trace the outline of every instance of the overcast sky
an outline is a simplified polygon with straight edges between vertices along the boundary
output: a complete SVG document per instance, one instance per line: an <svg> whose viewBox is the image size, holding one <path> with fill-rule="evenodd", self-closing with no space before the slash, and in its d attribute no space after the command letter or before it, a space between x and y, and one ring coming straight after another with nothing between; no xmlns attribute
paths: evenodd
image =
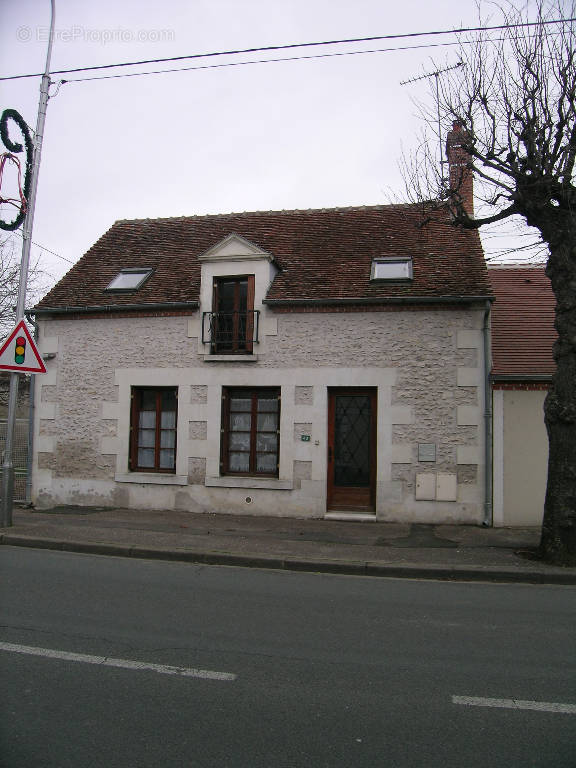
<svg viewBox="0 0 576 768"><path fill-rule="evenodd" d="M440 65L452 65L458 60L457 47L426 48L230 67L64 84L48 104L33 235L34 242L62 256L41 252L43 266L58 280L117 219L162 217L243 211L386 204L404 191L398 164L402 153L416 147L421 127L413 99L427 99L428 83L400 84ZM478 17L474 0L405 0L199 0L56 0L56 31L51 70L245 48L448 29L477 25ZM50 0L2 0L0 7L0 71L3 76L43 72L50 20ZM224 57L126 69L51 76L54 81L167 68L428 44L454 41L454 36L446 36ZM38 105L40 77L0 82L0 109L15 108L34 129Z"/></svg>

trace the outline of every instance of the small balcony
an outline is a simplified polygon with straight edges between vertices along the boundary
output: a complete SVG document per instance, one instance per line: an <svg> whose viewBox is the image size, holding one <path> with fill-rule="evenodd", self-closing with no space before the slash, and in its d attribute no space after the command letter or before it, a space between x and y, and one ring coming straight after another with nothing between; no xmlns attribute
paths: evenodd
<svg viewBox="0 0 576 768"><path fill-rule="evenodd" d="M259 323L259 310L240 312L204 312L202 319L202 344L209 344L211 354L228 355L253 354L253 344L258 343Z"/></svg>

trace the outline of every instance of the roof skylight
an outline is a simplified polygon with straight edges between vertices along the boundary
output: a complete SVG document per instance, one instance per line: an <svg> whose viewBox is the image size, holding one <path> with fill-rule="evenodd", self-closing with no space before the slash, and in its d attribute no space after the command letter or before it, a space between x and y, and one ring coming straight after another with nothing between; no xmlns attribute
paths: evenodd
<svg viewBox="0 0 576 768"><path fill-rule="evenodd" d="M372 260L371 274L370 279L373 281L384 280L382 281L393 280L412 280L413 276L412 257L383 257Z"/></svg>
<svg viewBox="0 0 576 768"><path fill-rule="evenodd" d="M127 268L122 270L111 282L106 288L107 291L131 291L139 289L150 276L153 272L152 268Z"/></svg>

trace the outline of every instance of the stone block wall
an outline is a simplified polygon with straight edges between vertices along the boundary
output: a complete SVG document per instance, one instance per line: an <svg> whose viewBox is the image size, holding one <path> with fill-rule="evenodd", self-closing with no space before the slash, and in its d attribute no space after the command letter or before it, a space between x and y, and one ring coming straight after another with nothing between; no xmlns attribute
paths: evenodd
<svg viewBox="0 0 576 768"><path fill-rule="evenodd" d="M262 327L274 329L250 361L210 362L199 350L198 339L189 337L192 324L186 316L41 320L40 350L55 353L45 376L38 377L34 485L35 502L42 507L57 503L163 507L194 510L319 517L326 512L327 397L329 387L375 387L378 400L377 491L376 513L379 519L433 522L480 522L482 515L483 452L482 411L482 309L433 309L429 311L275 312L265 307ZM222 386L274 386L282 389L279 478L267 481L220 477L219 466ZM176 386L179 392L177 466L175 475L152 478L128 471L130 394L132 386ZM453 501L415 500L416 477L421 472L452 474L457 478L457 498ZM420 444L435 444L435 462L419 461Z"/></svg>

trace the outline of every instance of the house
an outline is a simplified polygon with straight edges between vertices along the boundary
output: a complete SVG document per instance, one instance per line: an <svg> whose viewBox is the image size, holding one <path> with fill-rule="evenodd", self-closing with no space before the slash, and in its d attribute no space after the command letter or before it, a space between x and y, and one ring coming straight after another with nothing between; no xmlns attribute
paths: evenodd
<svg viewBox="0 0 576 768"><path fill-rule="evenodd" d="M421 208L410 205L228 214L116 222L34 309L42 354L49 356L47 374L38 378L35 417L33 500L39 508L63 503L304 517L332 516L398 521L481 523L484 519L486 499L484 410L488 316L491 291L478 234L432 222L423 228Z"/></svg>
<svg viewBox="0 0 576 768"><path fill-rule="evenodd" d="M495 298L492 310L492 359L494 474L494 524L501 526L541 526L547 474L548 445L543 412L544 400L555 369L552 350L556 335L554 324L555 299L548 279L542 266L503 265L489 268L489 276Z"/></svg>

